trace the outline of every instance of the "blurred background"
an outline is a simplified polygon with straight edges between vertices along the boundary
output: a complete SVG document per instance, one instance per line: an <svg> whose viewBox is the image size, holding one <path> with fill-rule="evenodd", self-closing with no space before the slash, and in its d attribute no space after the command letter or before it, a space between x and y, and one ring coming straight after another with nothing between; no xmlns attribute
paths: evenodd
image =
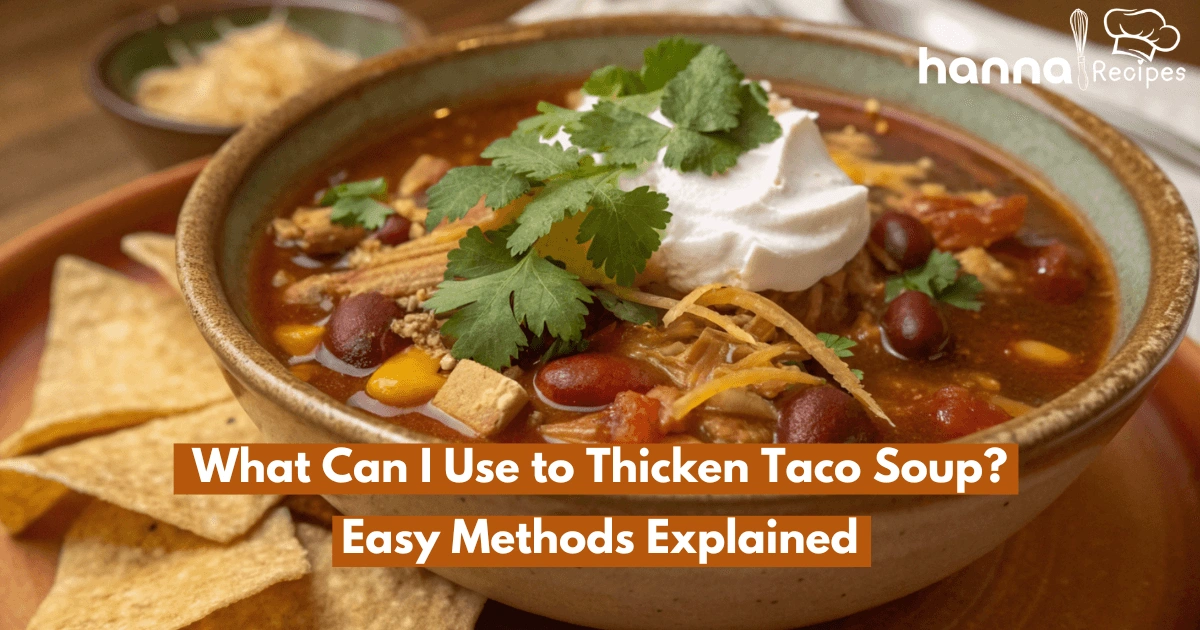
<svg viewBox="0 0 1200 630"><path fill-rule="evenodd" d="M85 67L96 54L97 41L106 30L131 16L155 10L160 17L174 14L159 0L3 0L0 4L0 242L57 212L156 169L162 162L149 160L133 146L114 116L107 115L85 90ZM1015 59L1022 56L1075 58L1070 13L1080 7L1091 16L1090 51L1098 53L1112 44L1103 31L1103 16L1116 2L1093 0L741 0L539 0L530 4L529 0L400 0L396 3L417 32L437 33L511 19L530 21L589 14L655 10L776 15L867 26L891 31L964 54ZM1192 71L1183 82L1119 90L1070 90L1066 93L1118 124L1155 153L1195 208L1200 205L1200 167L1187 159L1200 160L1200 0L1155 0L1152 7L1180 30L1180 45L1154 59L1153 64L1190 64ZM344 0L350 7L360 0Z"/></svg>

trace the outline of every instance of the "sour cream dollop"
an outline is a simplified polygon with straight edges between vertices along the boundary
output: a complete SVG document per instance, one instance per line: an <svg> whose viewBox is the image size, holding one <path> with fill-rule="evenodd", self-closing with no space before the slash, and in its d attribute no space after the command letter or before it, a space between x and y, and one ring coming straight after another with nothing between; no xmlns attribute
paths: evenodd
<svg viewBox="0 0 1200 630"><path fill-rule="evenodd" d="M866 187L855 184L831 159L816 124L817 113L795 107L782 100L783 106L772 107L783 134L776 140L740 155L737 165L722 174L709 176L699 172L682 173L663 165L664 150L640 175L621 179L621 187L626 190L645 185L668 196L672 216L663 234L662 245L652 261L664 270L669 286L684 293L704 284L721 283L750 290L802 291L845 266L865 244L870 226ZM673 126L658 110L650 117L663 124ZM588 97L580 109L590 109L598 99ZM567 143L566 133L552 140Z"/></svg>

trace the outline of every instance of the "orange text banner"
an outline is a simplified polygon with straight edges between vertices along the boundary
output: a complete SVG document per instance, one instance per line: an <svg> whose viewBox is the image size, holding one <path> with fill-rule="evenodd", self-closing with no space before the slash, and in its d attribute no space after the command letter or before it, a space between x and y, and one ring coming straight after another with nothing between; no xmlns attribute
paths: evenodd
<svg viewBox="0 0 1200 630"><path fill-rule="evenodd" d="M740 494L744 495L807 494L875 495L880 494L1016 494L1018 490L1018 448L1012 444L784 444L594 445L500 444L440 445L318 444L175 444L175 492L181 494L639 494Z"/></svg>
<svg viewBox="0 0 1200 630"><path fill-rule="evenodd" d="M561 516L532 517L516 516L463 517L447 516L399 517L335 517L333 525L333 567L869 567L871 563L871 519L864 516Z"/></svg>

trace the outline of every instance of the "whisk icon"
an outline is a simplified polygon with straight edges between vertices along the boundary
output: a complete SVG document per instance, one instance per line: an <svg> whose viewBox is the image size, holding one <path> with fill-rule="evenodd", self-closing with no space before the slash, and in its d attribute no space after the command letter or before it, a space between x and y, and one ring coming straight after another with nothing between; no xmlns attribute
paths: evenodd
<svg viewBox="0 0 1200 630"><path fill-rule="evenodd" d="M1077 65L1079 73L1078 80L1078 87L1082 90L1086 90L1088 86L1088 78L1084 53L1087 41L1088 19L1087 13L1081 9L1076 8L1073 12L1070 18L1071 28L1076 46L1077 54Z"/></svg>

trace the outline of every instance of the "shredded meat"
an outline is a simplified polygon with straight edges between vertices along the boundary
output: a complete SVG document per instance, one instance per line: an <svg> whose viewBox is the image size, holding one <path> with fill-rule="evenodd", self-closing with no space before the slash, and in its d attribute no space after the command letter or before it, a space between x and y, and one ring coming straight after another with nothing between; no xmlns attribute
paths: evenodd
<svg viewBox="0 0 1200 630"><path fill-rule="evenodd" d="M402 176L398 188L399 194L403 197L409 197L425 190L439 181L453 165L447 160L423 153Z"/></svg>
<svg viewBox="0 0 1200 630"><path fill-rule="evenodd" d="M805 291L789 293L777 292L762 292L765 296L781 305L808 328L816 330L827 329L844 323L860 310L860 305L876 298L883 293L886 271L864 248L841 269Z"/></svg>
<svg viewBox="0 0 1200 630"><path fill-rule="evenodd" d="M290 219L275 219L272 225L277 245L283 246L294 245L307 254L326 254L342 252L355 246L365 237L365 231L360 227L348 227L332 223L331 218L332 208L313 208L301 207L296 210Z"/></svg>
<svg viewBox="0 0 1200 630"><path fill-rule="evenodd" d="M435 254L408 260L400 260L382 265L347 271L313 275L291 285L283 293L284 302L294 304L315 304L330 296L344 296L367 292L378 292L386 297L397 298L412 294L422 289L431 290L443 279L447 263L446 254Z"/></svg>
<svg viewBox="0 0 1200 630"><path fill-rule="evenodd" d="M773 428L762 423L739 417L709 412L701 412L701 418L698 426L704 441L712 443L768 443L774 441L774 432Z"/></svg>
<svg viewBox="0 0 1200 630"><path fill-rule="evenodd" d="M984 249L977 247L970 247L954 255L959 262L965 272L976 276L987 291L1000 292L1013 288L1016 280L1015 272L993 257Z"/></svg>

